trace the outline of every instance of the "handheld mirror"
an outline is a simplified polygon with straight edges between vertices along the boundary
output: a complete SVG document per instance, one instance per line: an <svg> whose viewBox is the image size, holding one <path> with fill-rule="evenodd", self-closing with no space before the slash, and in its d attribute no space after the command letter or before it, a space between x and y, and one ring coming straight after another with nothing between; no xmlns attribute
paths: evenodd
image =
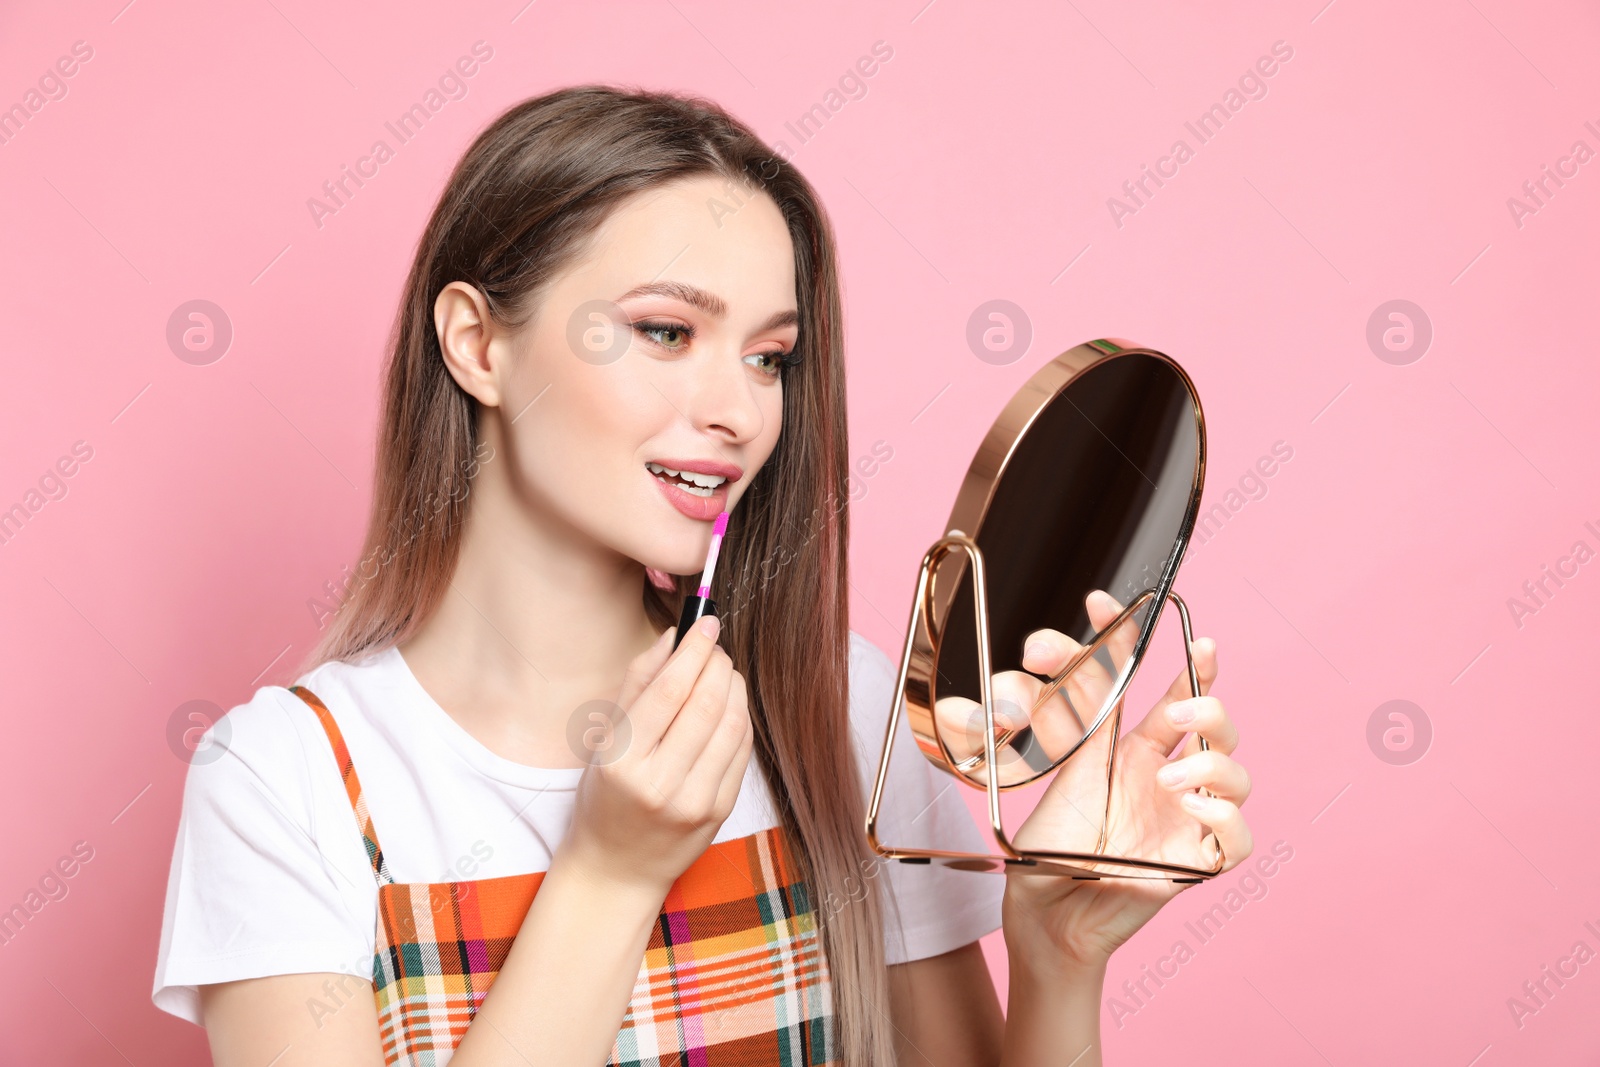
<svg viewBox="0 0 1600 1067"><path fill-rule="evenodd" d="M1191 695L1199 695L1187 606L1171 589L1196 519L1204 479L1205 435L1200 401L1188 374L1169 356L1125 341L1100 339L1067 350L1035 373L1004 407L971 462L942 537L923 556L866 830L877 853L909 863L937 863L975 871L1003 872L1010 867L1077 878L1151 878L1198 882L1220 871L1224 857L1148 857L1107 854L1114 767L1123 700L1169 599L1179 612ZM887 845L878 840L878 816L900 714L905 713L920 753L946 774L987 793L991 827L1000 853L989 855ZM1081 753L1102 781L1104 807L1082 813L1083 824L1055 849L1018 848L1003 825L999 793L1039 781ZM1041 628L1056 628L1080 646L1024 710L1015 700L1025 637ZM1098 632L1089 620L1085 597L1104 589L1123 610Z"/></svg>

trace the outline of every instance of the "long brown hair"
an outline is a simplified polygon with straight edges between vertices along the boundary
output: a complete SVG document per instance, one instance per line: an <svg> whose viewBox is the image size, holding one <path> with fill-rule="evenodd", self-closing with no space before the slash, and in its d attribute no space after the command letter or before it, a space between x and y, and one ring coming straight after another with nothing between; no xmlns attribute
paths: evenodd
<svg viewBox="0 0 1600 1067"><path fill-rule="evenodd" d="M883 908L864 832L865 811L848 719L847 450L840 297L831 226L814 191L800 173L716 104L693 97L583 85L523 101L502 113L476 138L448 180L417 248L391 336L371 514L361 563L346 599L302 670L329 660L352 660L407 640L441 602L455 567L479 453L476 400L460 388L444 367L433 319L434 300L447 283L463 280L481 290L494 318L513 331L531 320L540 292L623 200L665 181L709 174L764 191L780 208L794 246L802 362L783 371L783 429L774 450L731 516L711 596L723 605L723 645L750 687L755 752L769 783L798 867L811 890L831 977L840 1059L852 1067L893 1064L883 938ZM659 630L674 624L697 575L675 576L666 590L642 580L643 606Z"/></svg>

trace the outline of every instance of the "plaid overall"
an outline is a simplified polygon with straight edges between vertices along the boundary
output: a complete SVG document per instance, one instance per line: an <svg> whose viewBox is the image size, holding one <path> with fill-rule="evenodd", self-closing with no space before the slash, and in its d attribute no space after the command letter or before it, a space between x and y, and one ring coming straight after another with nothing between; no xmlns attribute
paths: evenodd
<svg viewBox="0 0 1600 1067"><path fill-rule="evenodd" d="M837 1056L829 974L808 886L794 875L782 830L774 828L711 845L670 889L651 937L607 1067L800 1067L834 1064ZM505 961L544 872L444 883L396 883L389 873L351 757L332 715L311 690L295 685L290 689L314 710L331 743L377 882L379 910L373 980L386 1065L441 1067L449 1061Z"/></svg>

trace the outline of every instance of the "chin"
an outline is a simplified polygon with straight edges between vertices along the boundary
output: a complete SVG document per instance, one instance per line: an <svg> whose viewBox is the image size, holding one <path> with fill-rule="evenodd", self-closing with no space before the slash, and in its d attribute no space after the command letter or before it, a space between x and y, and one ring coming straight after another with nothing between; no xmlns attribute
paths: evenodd
<svg viewBox="0 0 1600 1067"><path fill-rule="evenodd" d="M710 542L712 523L687 518L669 506L663 507L660 499L654 499L636 513L637 517L630 526L632 534L620 549L649 570L656 570L669 575L698 576L703 571ZM737 502L736 498L723 505L731 512ZM644 538L637 537L641 530Z"/></svg>
<svg viewBox="0 0 1600 1067"><path fill-rule="evenodd" d="M629 551L629 555L648 570L654 570L669 575L696 576L704 568L707 545L696 537L675 534L671 536L672 544L662 544L668 538L664 535L651 544L634 546L635 551Z"/></svg>

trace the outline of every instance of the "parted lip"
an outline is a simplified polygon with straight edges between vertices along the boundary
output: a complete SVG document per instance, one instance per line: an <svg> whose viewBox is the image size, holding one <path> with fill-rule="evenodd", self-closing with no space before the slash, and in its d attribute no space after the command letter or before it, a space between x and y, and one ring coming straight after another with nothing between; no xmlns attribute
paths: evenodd
<svg viewBox="0 0 1600 1067"><path fill-rule="evenodd" d="M736 465L705 460L657 458L647 461L674 470L724 477L729 484L738 481L744 471Z"/></svg>

